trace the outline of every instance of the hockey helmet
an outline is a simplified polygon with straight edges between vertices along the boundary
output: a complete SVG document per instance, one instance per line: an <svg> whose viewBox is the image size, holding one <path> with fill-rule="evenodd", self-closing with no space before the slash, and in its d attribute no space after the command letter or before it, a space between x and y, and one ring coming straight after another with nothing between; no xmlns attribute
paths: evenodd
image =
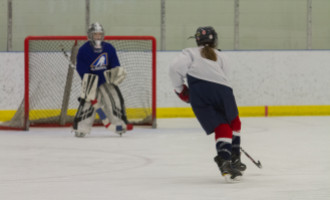
<svg viewBox="0 0 330 200"><path fill-rule="evenodd" d="M100 23L96 22L94 23L92 23L89 27L87 33L88 38L93 48L95 53L99 53L102 52L102 43L104 40L104 31L103 27ZM101 37L97 38L95 38L94 34L96 33L100 33L101 35Z"/></svg>
<svg viewBox="0 0 330 200"><path fill-rule="evenodd" d="M196 31L195 35L194 35L197 45L200 46L209 45L215 47L217 46L217 34L213 27L211 26L206 26L204 27L199 27Z"/></svg>

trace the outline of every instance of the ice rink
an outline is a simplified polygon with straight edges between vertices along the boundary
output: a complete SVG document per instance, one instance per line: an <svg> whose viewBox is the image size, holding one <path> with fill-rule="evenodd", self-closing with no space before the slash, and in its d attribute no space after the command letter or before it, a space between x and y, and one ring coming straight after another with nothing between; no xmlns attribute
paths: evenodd
<svg viewBox="0 0 330 200"><path fill-rule="evenodd" d="M263 166L262 170L257 168L246 156L242 155L242 160L248 167L240 183L230 184L226 183L213 160L215 153L214 135L206 136L194 118L184 119L158 119L158 129L137 127L121 137L109 132L102 127L94 127L91 134L85 138L75 138L68 128L31 128L30 132L16 131L0 131L0 200L140 200L270 200L330 200L330 116L325 117L280 117L258 118L242 118L242 147L256 160L260 160Z"/></svg>

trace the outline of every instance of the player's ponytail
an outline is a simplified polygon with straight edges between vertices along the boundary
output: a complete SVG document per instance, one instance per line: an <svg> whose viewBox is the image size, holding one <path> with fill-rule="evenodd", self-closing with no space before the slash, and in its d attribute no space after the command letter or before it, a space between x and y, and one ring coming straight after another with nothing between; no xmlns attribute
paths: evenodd
<svg viewBox="0 0 330 200"><path fill-rule="evenodd" d="M214 47L211 47L214 45L209 46L211 45L206 44L201 50L201 55L202 57L213 61L217 61L217 56L214 50Z"/></svg>
<svg viewBox="0 0 330 200"><path fill-rule="evenodd" d="M202 47L200 46L204 47L201 49L201 55L202 57L213 61L217 61L217 55L214 48L216 48L218 39L217 40L218 37L216 32L212 26L208 26L204 27L200 27L196 30L195 38L197 45L197 46Z"/></svg>

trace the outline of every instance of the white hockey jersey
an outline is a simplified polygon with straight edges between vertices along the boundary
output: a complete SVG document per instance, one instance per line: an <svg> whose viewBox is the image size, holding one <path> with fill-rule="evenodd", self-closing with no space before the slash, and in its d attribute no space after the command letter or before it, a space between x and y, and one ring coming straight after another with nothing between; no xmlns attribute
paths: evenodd
<svg viewBox="0 0 330 200"><path fill-rule="evenodd" d="M182 85L184 84L187 73L188 74L196 78L212 82L231 87L227 78L229 69L228 68L225 57L220 51L215 50L217 57L217 61L213 61L202 57L200 52L203 47L197 47L193 48L187 48L182 51L174 60L170 65L169 72L170 77L174 88L176 92L180 93L183 89Z"/></svg>

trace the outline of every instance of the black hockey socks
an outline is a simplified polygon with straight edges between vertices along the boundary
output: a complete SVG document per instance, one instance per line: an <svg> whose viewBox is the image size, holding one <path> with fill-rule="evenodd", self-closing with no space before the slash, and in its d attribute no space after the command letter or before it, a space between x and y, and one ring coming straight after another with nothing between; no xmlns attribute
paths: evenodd
<svg viewBox="0 0 330 200"><path fill-rule="evenodd" d="M241 153L240 152L240 133L234 131L233 133L232 146L232 153L237 154Z"/></svg>
<svg viewBox="0 0 330 200"><path fill-rule="evenodd" d="M233 134L232 148L232 152L231 159L233 167L238 170L242 172L246 170L246 166L245 164L241 162L241 159L240 154L241 156L240 149L240 133L234 131Z"/></svg>

